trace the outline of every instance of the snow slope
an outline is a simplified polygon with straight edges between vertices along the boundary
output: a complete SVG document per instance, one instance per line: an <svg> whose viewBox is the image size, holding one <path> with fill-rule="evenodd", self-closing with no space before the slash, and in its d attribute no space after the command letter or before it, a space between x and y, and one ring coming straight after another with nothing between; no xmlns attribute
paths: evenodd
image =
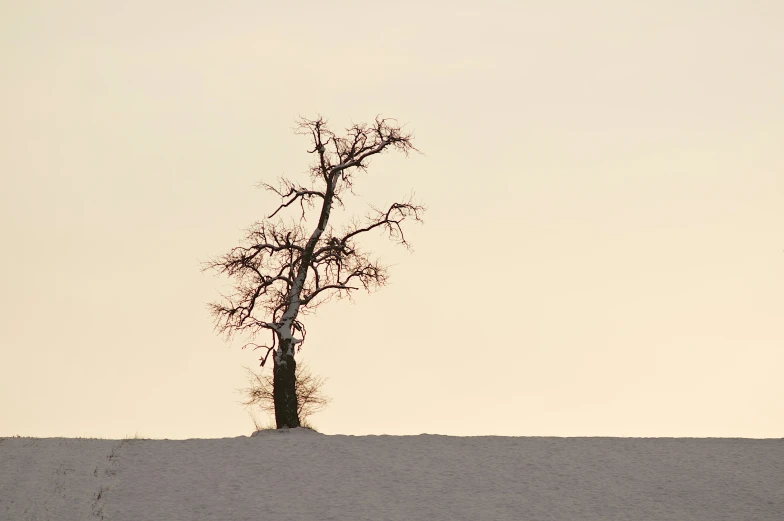
<svg viewBox="0 0 784 521"><path fill-rule="evenodd" d="M297 429L261 432L259 436L218 439L164 440L120 440L0 438L0 519L66 521L100 519L138 521L220 520L225 521L265 520L673 520L784 521L784 439L548 438L413 436L328 436Z"/></svg>

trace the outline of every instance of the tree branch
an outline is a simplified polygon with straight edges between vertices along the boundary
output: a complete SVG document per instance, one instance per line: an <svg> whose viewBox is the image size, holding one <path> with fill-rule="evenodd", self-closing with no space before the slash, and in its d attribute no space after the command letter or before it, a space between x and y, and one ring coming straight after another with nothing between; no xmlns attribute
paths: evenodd
<svg viewBox="0 0 784 521"><path fill-rule="evenodd" d="M306 203L311 209L313 205L312 200L313 197L318 197L322 199L325 197L325 193L312 189L308 189L284 179L280 179L281 188L277 188L264 182L260 185L267 190L276 193L283 201L272 214L267 217L271 219L280 211L298 201L302 204ZM304 219L304 206L302 206L302 219Z"/></svg>
<svg viewBox="0 0 784 521"><path fill-rule="evenodd" d="M242 332L254 335L264 329L272 332L273 346L254 346L267 348L262 366L270 352L276 352L276 364L281 347L300 349L306 335L304 324L298 318L301 313L308 313L333 296L341 298L362 287L368 291L386 284L387 269L362 251L357 244L363 234L382 229L389 238L409 248L402 225L405 220L420 221L425 208L410 200L394 203L384 210L371 206L371 211L362 222L355 221L338 236L332 230L329 221L334 205L343 206L341 195L347 190L352 193L353 175L367 170L371 157L392 149L408 153L414 149L411 134L403 132L394 120L377 117L372 124L352 124L341 137L332 132L322 117L312 120L302 118L298 121L297 133L309 136L312 146L307 152L316 155L310 169L311 187L280 178L277 187L262 182L263 189L274 192L281 200L265 221L258 222L248 229L243 242L220 257L205 264L204 270L213 270L233 279L235 293L210 306L216 328L228 336ZM305 205L312 209L316 200L321 201L318 220L307 233L303 226L307 224ZM299 221L284 225L279 216L298 203L300 207Z"/></svg>

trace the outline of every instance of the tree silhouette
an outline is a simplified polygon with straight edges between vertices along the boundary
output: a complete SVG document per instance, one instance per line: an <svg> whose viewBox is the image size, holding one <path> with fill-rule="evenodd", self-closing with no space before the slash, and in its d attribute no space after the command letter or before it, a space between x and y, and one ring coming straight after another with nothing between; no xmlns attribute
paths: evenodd
<svg viewBox="0 0 784 521"><path fill-rule="evenodd" d="M334 207L343 207L343 197L352 193L353 180L357 173L367 172L371 157L394 149L406 154L415 149L410 134L404 132L395 120L377 117L373 124L352 124L341 137L330 130L326 121L320 117L314 120L302 119L298 121L297 132L311 138L313 162L309 170L310 184L305 186L284 178L275 186L266 183L261 186L280 197L280 203L266 219L252 224L240 245L206 264L205 269L214 270L233 279L234 292L210 306L217 330L230 338L236 334L246 334L253 338L263 331L270 332L271 340L266 346L250 342L244 345L267 350L260 360L263 367L272 352L274 408L277 428L300 426L297 398L295 354L306 339L306 329L300 317L333 297L350 296L351 292L363 288L369 292L386 284L388 275L387 268L360 248L359 239L370 232L382 232L392 240L410 249L403 232L402 223L407 220L420 221L425 207L414 203L412 198L381 208L371 206L365 218L354 218L339 233L329 223ZM279 215L299 206L298 218L285 223ZM320 205L316 221L310 222L305 209Z"/></svg>

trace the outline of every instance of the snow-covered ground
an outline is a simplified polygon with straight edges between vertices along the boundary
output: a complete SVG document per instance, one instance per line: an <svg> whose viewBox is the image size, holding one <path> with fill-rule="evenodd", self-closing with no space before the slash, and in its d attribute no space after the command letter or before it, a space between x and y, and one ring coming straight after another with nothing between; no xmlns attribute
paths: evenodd
<svg viewBox="0 0 784 521"><path fill-rule="evenodd" d="M127 440L0 438L0 519L69 521L98 519L138 521L216 520L220 521L263 520L629 520L784 521L784 439L569 438L406 436L338 436L297 429L289 431L263 431L258 436L217 439L163 440Z"/></svg>

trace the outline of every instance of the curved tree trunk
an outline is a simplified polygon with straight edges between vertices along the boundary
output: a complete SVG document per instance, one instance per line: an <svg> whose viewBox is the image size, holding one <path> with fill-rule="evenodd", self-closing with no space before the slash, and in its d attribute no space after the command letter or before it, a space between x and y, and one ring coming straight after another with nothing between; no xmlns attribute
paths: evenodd
<svg viewBox="0 0 784 521"><path fill-rule="evenodd" d="M274 357L273 380L273 392L276 423L276 428L292 428L301 426L298 414L298 407L296 391L296 362L293 355L293 350L287 345L291 340L282 340L278 347L284 354L279 362L278 357Z"/></svg>

